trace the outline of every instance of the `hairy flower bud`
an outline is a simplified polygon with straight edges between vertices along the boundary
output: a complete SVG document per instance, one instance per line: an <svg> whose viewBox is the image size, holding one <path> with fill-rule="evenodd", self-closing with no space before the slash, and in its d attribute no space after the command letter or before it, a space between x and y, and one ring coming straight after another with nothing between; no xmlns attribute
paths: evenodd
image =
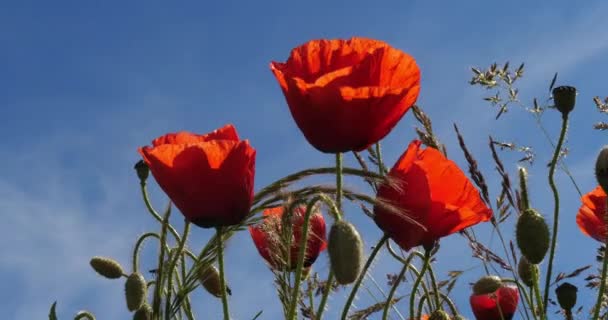
<svg viewBox="0 0 608 320"><path fill-rule="evenodd" d="M553 92L553 98L555 107L564 115L566 115L573 110L576 100L577 91L575 87L569 86L561 86L553 89L552 94Z"/></svg>
<svg viewBox="0 0 608 320"><path fill-rule="evenodd" d="M335 222L331 228L329 235L328 251L331 267L338 283L344 285L354 282L360 274L363 263L363 245L362 240L358 232L352 224L343 220Z"/></svg>
<svg viewBox="0 0 608 320"><path fill-rule="evenodd" d="M445 311L441 310L437 310L433 312L432 312L429 317L428 320L450 320L450 318L448 314Z"/></svg>
<svg viewBox="0 0 608 320"><path fill-rule="evenodd" d="M109 279L116 279L121 277L124 273L122 268L120 264L116 261L110 258L95 256L90 260L90 264L95 271L99 274Z"/></svg>
<svg viewBox="0 0 608 320"><path fill-rule="evenodd" d="M147 285L145 280L142 274L136 272L129 275L125 284L125 293L126 297L127 307L129 311L134 311L139 309L143 305L146 300L147 289Z"/></svg>
<svg viewBox="0 0 608 320"><path fill-rule="evenodd" d="M519 261L518 266L518 274L520 278L525 285L529 287L533 287L534 283L538 281L539 274L539 270L537 265L531 264L525 256L522 256Z"/></svg>
<svg viewBox="0 0 608 320"><path fill-rule="evenodd" d="M605 193L607 193L608 187L608 146L604 146L598 155L596 162L595 169L595 174L599 185L601 186Z"/></svg>
<svg viewBox="0 0 608 320"><path fill-rule="evenodd" d="M153 311L149 304L145 303L134 313L133 318L133 320L151 320Z"/></svg>
<svg viewBox="0 0 608 320"><path fill-rule="evenodd" d="M565 282L558 286L555 290L558 302L561 307L565 310L570 310L576 305L577 297L577 287L567 282Z"/></svg>
<svg viewBox="0 0 608 320"><path fill-rule="evenodd" d="M147 179L149 175L149 171L150 171L148 166L142 159L135 164L134 168L141 182L145 182Z"/></svg>
<svg viewBox="0 0 608 320"><path fill-rule="evenodd" d="M486 294L494 292L502 286L502 280L497 276L484 276L479 279L473 286L472 290L473 290L474 295L479 295Z"/></svg>
<svg viewBox="0 0 608 320"><path fill-rule="evenodd" d="M543 259L548 251L550 238L549 233L549 229L543 217L534 209L527 209L519 217L516 226L516 236L517 244L523 256L525 256L530 263L535 264L539 264Z"/></svg>
<svg viewBox="0 0 608 320"><path fill-rule="evenodd" d="M203 287L211 294L216 297L221 297L222 294L221 289L221 283L218 270L212 264L207 267L203 267L199 268L198 275L198 279Z"/></svg>

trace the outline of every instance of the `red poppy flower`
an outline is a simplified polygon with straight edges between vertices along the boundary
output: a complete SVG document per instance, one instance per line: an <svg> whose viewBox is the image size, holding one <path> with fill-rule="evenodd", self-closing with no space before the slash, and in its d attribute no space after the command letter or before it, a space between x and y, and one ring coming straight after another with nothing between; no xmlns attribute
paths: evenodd
<svg viewBox="0 0 608 320"><path fill-rule="evenodd" d="M185 132L167 134L154 140L151 146L139 148L139 152L149 167L156 180L175 205L190 222L204 228L239 224L249 212L253 197L253 193L256 151L250 146L247 140L240 140L233 125L227 125L208 134L201 135Z"/></svg>
<svg viewBox="0 0 608 320"><path fill-rule="evenodd" d="M406 251L418 245L430 245L440 238L481 222L488 221L492 215L492 211L485 205L478 191L455 163L445 158L438 150L431 148L421 149L421 141L414 140L388 174L393 184L384 184L379 188L377 196L380 200L388 202L401 210L397 213L378 205L374 208L376 224ZM421 224L416 225L412 220ZM426 230L419 226L424 226Z"/></svg>
<svg viewBox="0 0 608 320"><path fill-rule="evenodd" d="M286 263L286 258L281 256L282 248L281 230L282 218L285 211L285 207L277 207L268 209L263 212L264 220L259 226L251 226L249 230L255 245L263 258L275 269L282 270ZM310 218L309 225L309 230L306 247L306 252L304 262L304 267L306 268L312 265L322 251L326 249L327 245L326 240L326 227L323 215L317 212L313 212ZM306 207L295 207L291 217L292 231L292 236L290 252L290 262L288 270L296 270L298 257Z"/></svg>
<svg viewBox="0 0 608 320"><path fill-rule="evenodd" d="M385 137L408 110L416 101L420 88L420 72L413 58L405 53L381 41L362 38L353 38L349 40L316 40L310 41L292 50L286 63L272 62L271 69L279 83L285 96L293 117L309 143L321 152L332 153L363 150Z"/></svg>
<svg viewBox="0 0 608 320"><path fill-rule="evenodd" d="M606 225L605 221L607 198L606 194L601 186L597 186L594 190L586 194L581 198L582 204L578 212L576 219L578 225L580 229L584 234L593 238L598 241L604 243L606 235Z"/></svg>
<svg viewBox="0 0 608 320"><path fill-rule="evenodd" d="M499 319L509 320L513 318L518 304L519 294L516 287L507 285L503 285L493 293L476 295L472 295L470 298L470 302L472 310L477 320L501 320Z"/></svg>

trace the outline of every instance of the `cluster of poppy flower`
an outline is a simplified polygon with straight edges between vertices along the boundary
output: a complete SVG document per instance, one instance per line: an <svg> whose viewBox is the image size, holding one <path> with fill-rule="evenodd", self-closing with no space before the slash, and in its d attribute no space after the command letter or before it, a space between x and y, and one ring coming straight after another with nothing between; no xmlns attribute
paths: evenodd
<svg viewBox="0 0 608 320"><path fill-rule="evenodd" d="M294 120L308 142L319 151L326 153L339 153L365 150L385 137L416 101L420 90L420 72L413 57L381 41L361 38L346 40L315 40L293 49L286 63L272 62L271 68L282 90ZM160 186L189 222L204 228L238 225L249 216L254 194L255 157L256 151L247 140L241 140L232 124L202 135L187 132L171 133L153 140L152 145L140 148L139 152ZM376 199L396 205L399 213L381 206L374 207L374 220L378 227L405 251L420 245L428 249L441 238L490 219L492 214L479 192L459 167L439 150L429 146L423 147L421 141L413 140L388 173L391 184L385 183L378 188ZM272 268L294 270L298 256L305 207L296 207L290 217L294 235L290 250L290 264L279 261L273 255L277 248L285 207L265 209L263 222L248 229L260 254ZM478 320L512 318L517 306L518 290L510 285L501 285L488 292L474 292L470 300L473 312ZM603 242L605 235L604 213L606 202L606 195L600 187L584 197L577 221L584 232ZM310 267L327 245L325 220L320 210L312 215L304 262L304 268Z"/></svg>

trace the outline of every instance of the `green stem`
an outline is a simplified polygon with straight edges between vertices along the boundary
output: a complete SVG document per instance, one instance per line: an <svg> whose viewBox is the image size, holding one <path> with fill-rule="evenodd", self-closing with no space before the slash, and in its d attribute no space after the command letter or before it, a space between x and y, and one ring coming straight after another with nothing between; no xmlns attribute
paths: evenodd
<svg viewBox="0 0 608 320"><path fill-rule="evenodd" d="M380 250L384 244L390 238L385 233L375 246L371 254L367 260L360 274L355 283L346 303L343 309L341 320L346 320L348 312L356 294L362 282L366 275L368 270L377 254Z"/></svg>
<svg viewBox="0 0 608 320"><path fill-rule="evenodd" d="M533 286L534 293L536 300L537 308L538 310L542 310L543 302L541 299L540 287L538 277L535 281L534 279ZM540 319L543 320L546 318L544 313L541 313L540 315Z"/></svg>
<svg viewBox="0 0 608 320"><path fill-rule="evenodd" d="M343 157L342 153L336 153L335 161L336 163L336 205L339 212L343 211L342 210L342 201L341 199L343 195Z"/></svg>
<svg viewBox="0 0 608 320"><path fill-rule="evenodd" d="M140 248L144 240L149 237L153 237L159 239L161 239L159 235L153 232L149 232L140 236L137 241L134 248L132 256L132 262L133 272L137 272L139 269L139 254Z"/></svg>
<svg viewBox="0 0 608 320"><path fill-rule="evenodd" d="M382 157L381 146L380 142L377 142L375 146L376 150L376 154L378 162L378 168L381 175L385 175L387 172L387 170L385 166L384 165Z"/></svg>
<svg viewBox="0 0 608 320"><path fill-rule="evenodd" d="M402 281L409 267L409 262L406 264L404 264L395 282L391 288L385 303L382 318L383 320L387 320L389 312L387 311L389 310L391 305L392 305L392 299L395 293L397 288ZM413 255L410 255L411 258L413 258Z"/></svg>
<svg viewBox="0 0 608 320"><path fill-rule="evenodd" d="M427 250L425 253L425 257L427 257L425 263L428 264L428 269L429 275L431 279L431 283L433 287L433 291L436 293L434 295L435 299L435 303L437 310L442 310L443 308L440 302L440 295L439 297L440 292L437 283L435 275L432 267L430 264L430 260L431 250Z"/></svg>
<svg viewBox="0 0 608 320"><path fill-rule="evenodd" d="M301 278L307 246L307 240L308 236L309 228L310 217L317 202L321 200L321 197L317 197L309 202L304 218L304 222L303 222L298 255L297 265L295 275L295 279L293 292L288 314L288 319L296 320L297 315L297 306L299 298Z"/></svg>
<svg viewBox="0 0 608 320"><path fill-rule="evenodd" d="M316 315L317 313L317 318L315 319L322 319L322 315L325 310L325 306L326 306L329 294L333 285L334 275L332 270L330 268L329 272L323 292L322 298L317 310Z"/></svg>
<svg viewBox="0 0 608 320"><path fill-rule="evenodd" d="M423 266L412 288L412 291L410 295L410 318L414 318L414 313L416 292L423 278L425 273L429 266L430 258L430 251L426 249L424 256L424 261Z"/></svg>
<svg viewBox="0 0 608 320"><path fill-rule="evenodd" d="M146 206L149 212L158 222L163 223L163 220L156 210L152 207L148 194L146 184L145 182L140 182L140 187L143 199ZM180 241L180 237L174 227L169 224L168 226L169 230L178 242Z"/></svg>
<svg viewBox="0 0 608 320"><path fill-rule="evenodd" d="M190 222L185 221L184 228L182 235L181 241L179 242L178 247L173 255L172 260L171 258L167 272L169 276L167 280L167 285L168 291L170 294L173 286L173 271L174 271L178 261L182 256L182 252L189 234L190 228ZM165 318L170 320L171 312L171 300L167 297L165 307Z"/></svg>
<svg viewBox="0 0 608 320"><path fill-rule="evenodd" d="M549 295L549 290L552 274L553 263L558 232L559 218L559 194L554 181L554 176L555 170L567 130L568 124L568 114L562 114L562 125L560 134L554 153L551 163L549 174L549 183L554 195L554 207L553 226L551 244L548 264L547 273L545 280L545 287L543 303L543 315L547 314L548 299Z"/></svg>
<svg viewBox="0 0 608 320"><path fill-rule="evenodd" d="M599 288L597 301L595 307L594 315L593 319L595 320L599 319L600 310L602 306L602 303L606 286L606 279L608 271L608 235L604 241L605 245L605 249L603 257L603 262L601 279ZM604 218L605 222L608 222L608 210L604 214Z"/></svg>
<svg viewBox="0 0 608 320"><path fill-rule="evenodd" d="M226 288L225 276L224 272L224 268L223 245L224 247L223 238L223 231L221 225L216 228L217 241L218 241L217 255L218 263L220 278L220 283L222 303L223 308L224 320L230 320L228 301L227 297Z"/></svg>
<svg viewBox="0 0 608 320"><path fill-rule="evenodd" d="M170 207L168 207L162 220L162 224L160 240L160 251L158 259L157 271L156 275L155 290L153 300L153 318L157 318L160 319L160 307L162 296L162 283L164 271L163 270L165 255L165 248L167 244L167 231L169 223L169 219L171 212Z"/></svg>

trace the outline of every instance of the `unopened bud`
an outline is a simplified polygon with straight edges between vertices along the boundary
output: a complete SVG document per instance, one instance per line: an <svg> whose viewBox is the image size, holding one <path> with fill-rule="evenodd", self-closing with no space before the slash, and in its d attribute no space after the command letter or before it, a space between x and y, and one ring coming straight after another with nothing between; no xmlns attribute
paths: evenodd
<svg viewBox="0 0 608 320"><path fill-rule="evenodd" d="M565 282L558 286L555 290L559 304L564 310L570 310L576 305L577 297L577 287L569 283Z"/></svg>
<svg viewBox="0 0 608 320"><path fill-rule="evenodd" d="M133 311L137 310L145 303L146 299L147 289L147 285L145 280L142 274L136 272L129 275L125 284L125 293L126 297L127 307L129 311Z"/></svg>
<svg viewBox="0 0 608 320"><path fill-rule="evenodd" d="M141 182L145 182L147 179L149 175L149 167L142 159L135 164L134 168Z"/></svg>
<svg viewBox="0 0 608 320"><path fill-rule="evenodd" d="M109 279L116 279L121 277L124 273L122 268L120 264L116 261L110 258L95 256L90 260L90 264L95 271L99 274Z"/></svg>
<svg viewBox="0 0 608 320"><path fill-rule="evenodd" d="M534 209L527 209L519 217L516 226L516 236L517 244L523 256L527 258L530 263L535 264L539 264L544 259L549 247L549 229L543 217Z"/></svg>
<svg viewBox="0 0 608 320"><path fill-rule="evenodd" d="M522 256L519 261L518 266L518 274L520 278L525 285L529 287L533 287L538 280L539 275L539 271L538 266L529 262L525 256Z"/></svg>
<svg viewBox="0 0 608 320"><path fill-rule="evenodd" d="M198 278L202 286L211 294L216 297L221 297L222 294L221 289L221 283L219 273L217 269L212 265L207 266L209 267L203 267L199 268Z"/></svg>
<svg viewBox="0 0 608 320"><path fill-rule="evenodd" d="M363 261L363 245L361 237L355 227L348 222L341 220L335 222L331 228L329 235L328 246L328 251L331 267L338 283L344 285L354 282L358 277L361 272Z"/></svg>
<svg viewBox="0 0 608 320"><path fill-rule="evenodd" d="M437 310L433 312L432 312L429 317L428 320L450 320L449 314L442 310Z"/></svg>
<svg viewBox="0 0 608 320"><path fill-rule="evenodd" d="M145 303L134 313L133 318L133 320L151 320L153 311L149 304Z"/></svg>
<svg viewBox="0 0 608 320"><path fill-rule="evenodd" d="M486 294L493 293L497 290L502 286L502 281L500 277L496 276L484 276L477 281L473 286L473 295L481 295Z"/></svg>
<svg viewBox="0 0 608 320"><path fill-rule="evenodd" d="M608 146L605 146L599 153L596 161L595 172L596 178L599 185L603 188L604 192L608 194L607 189L608 191Z"/></svg>
<svg viewBox="0 0 608 320"><path fill-rule="evenodd" d="M553 89L552 94L553 92L553 98L555 107L564 115L566 115L573 110L576 100L577 91L575 87L569 86L561 86Z"/></svg>

